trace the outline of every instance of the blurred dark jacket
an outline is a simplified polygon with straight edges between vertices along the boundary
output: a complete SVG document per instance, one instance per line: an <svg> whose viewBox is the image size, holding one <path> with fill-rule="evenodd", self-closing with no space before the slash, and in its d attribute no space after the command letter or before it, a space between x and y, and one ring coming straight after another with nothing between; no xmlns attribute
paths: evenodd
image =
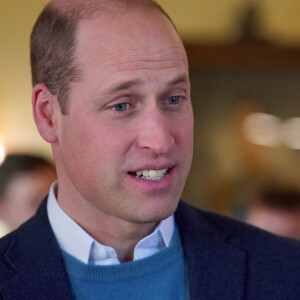
<svg viewBox="0 0 300 300"><path fill-rule="evenodd" d="M204 299L215 300L254 299L272 300L281 299L300 299L300 243L295 240L278 237L253 227L216 214L202 211L194 208L181 200L175 216L180 233L185 254L190 298L195 300ZM46 205L46 200L44 200L35 216L24 224L18 229L0 240L0 299L20 299L25 300L46 299L64 300L73 299L70 282L65 267L61 252L48 220Z"/></svg>

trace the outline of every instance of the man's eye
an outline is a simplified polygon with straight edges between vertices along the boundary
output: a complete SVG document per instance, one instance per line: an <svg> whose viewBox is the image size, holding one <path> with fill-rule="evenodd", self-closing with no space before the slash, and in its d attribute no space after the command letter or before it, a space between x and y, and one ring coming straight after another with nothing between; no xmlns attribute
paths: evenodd
<svg viewBox="0 0 300 300"><path fill-rule="evenodd" d="M179 104L180 100L181 100L181 96L172 96L168 98L168 102L169 104L174 105Z"/></svg>
<svg viewBox="0 0 300 300"><path fill-rule="evenodd" d="M129 104L127 103L119 103L115 105L114 104L113 109L118 112L123 112L129 109Z"/></svg>

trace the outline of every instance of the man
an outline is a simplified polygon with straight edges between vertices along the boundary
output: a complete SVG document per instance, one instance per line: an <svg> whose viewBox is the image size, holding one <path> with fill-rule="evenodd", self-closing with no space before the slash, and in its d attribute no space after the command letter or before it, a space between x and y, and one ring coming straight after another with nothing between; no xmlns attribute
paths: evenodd
<svg viewBox="0 0 300 300"><path fill-rule="evenodd" d="M245 215L245 221L250 224L258 227L278 235L299 239L300 239L300 194L298 189L281 186L277 184L276 186L272 185L267 185L260 188L255 194L252 200L246 208Z"/></svg>
<svg viewBox="0 0 300 300"><path fill-rule="evenodd" d="M217 215L196 210L183 202L178 203L192 160L193 122L187 60L184 48L173 24L159 6L149 0L101 0L69 1L57 0L48 5L39 18L32 33L31 56L34 88L32 97L34 118L41 136L52 145L57 169L58 183L53 185L48 196L34 217L15 232L2 239L0 243L0 292L3 299L241 299L300 299L300 247L298 242L285 240Z"/></svg>
<svg viewBox="0 0 300 300"><path fill-rule="evenodd" d="M2 220L8 228L7 231L14 230L34 215L43 198L48 193L50 185L56 178L56 172L54 166L49 162L43 158L37 156L25 154L8 154L0 167L0 216Z"/></svg>

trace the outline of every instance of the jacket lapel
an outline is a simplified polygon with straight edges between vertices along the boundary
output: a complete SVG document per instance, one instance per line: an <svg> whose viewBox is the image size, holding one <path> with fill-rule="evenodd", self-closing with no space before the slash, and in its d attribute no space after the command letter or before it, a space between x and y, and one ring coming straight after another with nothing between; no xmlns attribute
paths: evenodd
<svg viewBox="0 0 300 300"><path fill-rule="evenodd" d="M7 261L15 273L11 278L0 285L0 290L4 299L59 299L63 300L72 299L71 286L64 265L62 256L48 220L46 206L46 201L44 201L35 216L21 227L17 232L13 233L14 236L11 242L10 247L6 254Z"/></svg>
<svg viewBox="0 0 300 300"><path fill-rule="evenodd" d="M212 300L231 299L243 299L244 288L245 258L245 253L226 243L226 239L230 233L229 229L213 220L213 218L209 217L205 213L195 209L184 202L180 202L178 209L175 214L177 224L179 228L184 250L188 273L189 291L190 299L208 299Z"/></svg>
<svg viewBox="0 0 300 300"><path fill-rule="evenodd" d="M245 253L226 243L230 230L221 224L219 224L202 212L181 201L175 215L183 245L188 272L189 292L191 300L207 299L211 300L232 299L242 299L244 291L244 281ZM34 217L22 226L14 235L6 255L7 262L14 273L11 278L0 284L0 290L4 299L49 299L64 300L73 299L71 292L71 286L58 245L48 220L45 200Z"/></svg>

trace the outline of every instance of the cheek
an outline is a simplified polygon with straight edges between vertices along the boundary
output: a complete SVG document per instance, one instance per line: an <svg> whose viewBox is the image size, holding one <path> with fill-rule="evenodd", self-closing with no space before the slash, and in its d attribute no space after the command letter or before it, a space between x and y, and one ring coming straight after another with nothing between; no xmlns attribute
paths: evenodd
<svg viewBox="0 0 300 300"><path fill-rule="evenodd" d="M184 147L187 151L191 152L193 148L193 135L194 127L193 114L191 113L184 116L179 120L175 123L176 133L175 133L177 137L178 141L179 144Z"/></svg>
<svg viewBox="0 0 300 300"><path fill-rule="evenodd" d="M108 168L115 169L120 163L130 148L130 144L133 139L134 127L131 131L127 126L108 126L100 121L87 122L79 119L76 123L73 121L66 124L62 133L62 154L69 163L74 169L79 168L82 172L87 171L87 176L91 174L100 174L99 170Z"/></svg>
<svg viewBox="0 0 300 300"><path fill-rule="evenodd" d="M90 165L93 160L92 153L97 151L93 151L93 142L92 127L89 131L89 126L80 119L76 122L70 118L66 117L62 125L59 137L59 143L58 147L59 155L60 160L62 161L61 166L63 166L68 175L73 178L79 178L82 176L87 176L86 171L91 169Z"/></svg>
<svg viewBox="0 0 300 300"><path fill-rule="evenodd" d="M193 131L194 126L193 119L193 114L189 114L191 115L185 115L180 121L180 123L177 123L177 144L182 157L181 156L183 163L183 170L182 175L183 177L187 176L191 167L193 156Z"/></svg>
<svg viewBox="0 0 300 300"><path fill-rule="evenodd" d="M90 116L76 114L78 115L74 116L66 116L61 128L60 137L60 146L65 149L63 150L70 153L68 154L83 156L90 150L93 150L93 145L99 136L101 132L95 127L95 125L88 121Z"/></svg>

